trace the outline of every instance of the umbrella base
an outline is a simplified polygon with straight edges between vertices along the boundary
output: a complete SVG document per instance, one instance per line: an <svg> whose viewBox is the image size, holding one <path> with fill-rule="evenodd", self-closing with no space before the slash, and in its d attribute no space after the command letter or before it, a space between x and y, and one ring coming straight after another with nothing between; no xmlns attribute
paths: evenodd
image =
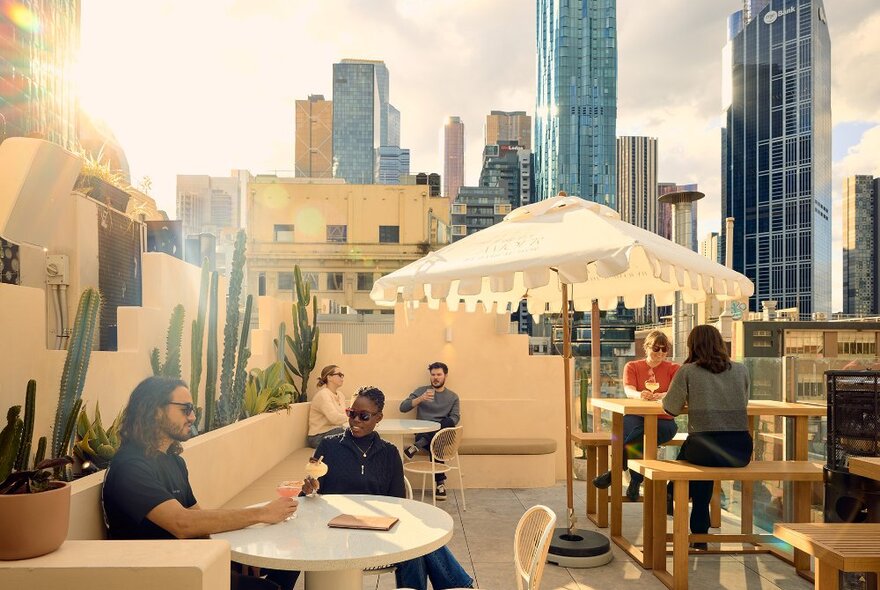
<svg viewBox="0 0 880 590"><path fill-rule="evenodd" d="M551 542L547 561L563 567L580 568L598 567L606 564L612 560L612 554L609 540L603 535L597 532L578 529L574 529L574 534L570 534L568 528L556 528Z"/></svg>

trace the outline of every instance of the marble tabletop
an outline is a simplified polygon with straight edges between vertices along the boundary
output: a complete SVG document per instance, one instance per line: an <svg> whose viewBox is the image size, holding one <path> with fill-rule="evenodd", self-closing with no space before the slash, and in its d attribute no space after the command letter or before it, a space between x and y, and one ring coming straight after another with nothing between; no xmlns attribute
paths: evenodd
<svg viewBox="0 0 880 590"><path fill-rule="evenodd" d="M230 543L232 560L248 565L279 569L309 571L350 570L381 566L418 557L441 547L451 539L453 532L453 521L448 513L429 504L400 498L366 495L320 495L312 498L301 496L295 518L273 525L255 525L244 529L211 535L212 539L226 540ZM401 520L388 531L377 531L329 528L328 521L341 514L395 516Z"/></svg>
<svg viewBox="0 0 880 590"><path fill-rule="evenodd" d="M428 420L384 418L376 427L376 431L381 435L402 434L413 434L431 432L439 430L440 426L439 422Z"/></svg>

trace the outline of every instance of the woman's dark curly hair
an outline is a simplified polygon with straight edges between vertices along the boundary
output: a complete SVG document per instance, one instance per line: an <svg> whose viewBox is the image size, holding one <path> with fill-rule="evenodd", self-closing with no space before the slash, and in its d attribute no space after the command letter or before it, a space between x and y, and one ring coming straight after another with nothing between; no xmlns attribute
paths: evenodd
<svg viewBox="0 0 880 590"><path fill-rule="evenodd" d="M729 356L720 332L713 326L704 324L695 327L688 336L687 345L689 352L684 364L693 363L715 374L721 373L729 369L731 365Z"/></svg>
<svg viewBox="0 0 880 590"><path fill-rule="evenodd" d="M381 390L373 386L363 386L357 392L357 397L364 397L372 401L376 406L379 412L383 412L385 401L385 395Z"/></svg>
<svg viewBox="0 0 880 590"><path fill-rule="evenodd" d="M124 443L135 443L143 447L147 455L155 455L160 453L158 446L159 423L156 417L158 409L164 407L171 401L173 391L179 387L188 387L185 382L176 378L154 376L144 380L132 391L128 404L125 409L120 427L120 434ZM181 443L174 441L167 452L171 454L179 454L182 450Z"/></svg>

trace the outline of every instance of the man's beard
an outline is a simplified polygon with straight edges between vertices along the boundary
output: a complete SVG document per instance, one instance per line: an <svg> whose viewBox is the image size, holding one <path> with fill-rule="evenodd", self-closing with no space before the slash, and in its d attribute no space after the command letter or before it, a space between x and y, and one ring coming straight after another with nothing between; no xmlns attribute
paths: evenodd
<svg viewBox="0 0 880 590"><path fill-rule="evenodd" d="M191 425L187 424L181 427L178 427L165 417L162 417L159 424L159 428L161 432L171 439L178 442L184 442L192 438Z"/></svg>

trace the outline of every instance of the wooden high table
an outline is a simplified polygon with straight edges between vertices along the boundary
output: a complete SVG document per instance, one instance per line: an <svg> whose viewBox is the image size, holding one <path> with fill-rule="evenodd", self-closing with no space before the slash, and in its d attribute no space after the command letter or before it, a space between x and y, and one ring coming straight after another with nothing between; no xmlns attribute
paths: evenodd
<svg viewBox="0 0 880 590"><path fill-rule="evenodd" d="M645 417L644 430L643 459L657 459L657 417L665 413L660 402L626 398L600 398L591 400L593 408L612 412L612 466L610 532L612 540L643 567L650 570L654 554L651 543L647 543L640 549L623 536L622 528L623 480L623 419L625 415L636 415ZM758 416L777 416L794 418L795 460L808 460L808 421L809 417L826 416L827 407L795 403L755 400L748 403L747 413L750 418L750 426L752 433L756 430ZM753 484L749 482L742 482L742 506L751 505ZM743 510L742 528L751 530L753 522L751 510ZM653 501L653 486L644 486L644 506L651 506ZM651 530L651 511L646 509L643 513L643 531ZM809 559L807 555L801 558L796 555L796 560ZM686 406L681 413L688 413Z"/></svg>
<svg viewBox="0 0 880 590"><path fill-rule="evenodd" d="M849 473L876 480L880 480L880 457L849 457Z"/></svg>

